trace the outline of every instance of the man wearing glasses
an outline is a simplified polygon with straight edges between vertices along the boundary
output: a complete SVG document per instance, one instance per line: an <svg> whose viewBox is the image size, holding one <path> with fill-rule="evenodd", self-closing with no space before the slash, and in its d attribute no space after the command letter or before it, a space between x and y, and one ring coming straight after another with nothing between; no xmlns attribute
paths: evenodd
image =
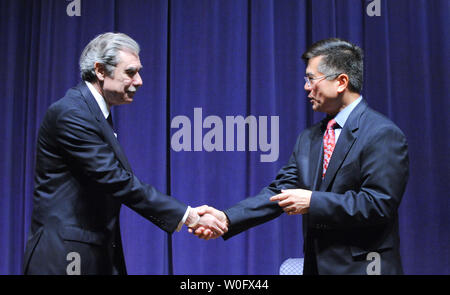
<svg viewBox="0 0 450 295"><path fill-rule="evenodd" d="M227 239L247 229L277 217L284 212L290 215L302 214L304 245L304 274L403 274L399 248L398 210L407 182L409 171L407 142L403 133L393 122L370 108L360 94L363 82L363 52L359 47L341 39L333 38L320 41L312 45L302 56L307 65L304 89L309 93L308 97L314 111L326 113L326 118L317 124L303 131L299 136L289 162L279 172L275 180L257 195L243 200L225 211L220 211L211 207L203 207L199 214L212 213L221 220L227 222L229 231L223 237ZM208 239L216 236L210 230L199 228L194 233L201 238Z"/></svg>

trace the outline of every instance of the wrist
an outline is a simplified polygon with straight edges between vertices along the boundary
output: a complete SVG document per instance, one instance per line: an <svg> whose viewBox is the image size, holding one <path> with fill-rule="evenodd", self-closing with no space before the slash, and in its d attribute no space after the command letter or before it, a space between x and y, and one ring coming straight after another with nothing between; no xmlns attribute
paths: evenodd
<svg viewBox="0 0 450 295"><path fill-rule="evenodd" d="M187 218L185 222L185 225L188 227L192 227L196 226L199 222L200 221L200 217L197 213L195 209L191 208L191 209Z"/></svg>
<svg viewBox="0 0 450 295"><path fill-rule="evenodd" d="M200 221L200 217L201 216L197 215L197 219L193 222L186 225L190 228L195 227L199 222Z"/></svg>
<svg viewBox="0 0 450 295"><path fill-rule="evenodd" d="M229 227L230 223L228 216L222 211L223 217L223 219L227 228Z"/></svg>

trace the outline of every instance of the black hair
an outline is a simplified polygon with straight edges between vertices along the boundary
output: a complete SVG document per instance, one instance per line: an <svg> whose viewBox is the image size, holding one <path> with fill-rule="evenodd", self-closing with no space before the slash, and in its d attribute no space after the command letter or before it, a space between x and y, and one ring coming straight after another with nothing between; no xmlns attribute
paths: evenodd
<svg viewBox="0 0 450 295"><path fill-rule="evenodd" d="M341 73L346 73L349 77L349 90L359 93L361 92L363 85L363 50L359 47L345 40L338 38L329 38L316 42L302 55L302 59L307 63L311 58L319 56L324 56L318 68L319 71L326 75Z"/></svg>

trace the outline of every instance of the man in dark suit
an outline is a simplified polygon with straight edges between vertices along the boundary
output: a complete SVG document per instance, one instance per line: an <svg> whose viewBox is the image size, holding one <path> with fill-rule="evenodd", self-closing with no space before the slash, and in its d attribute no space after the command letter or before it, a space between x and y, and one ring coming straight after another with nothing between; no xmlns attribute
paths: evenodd
<svg viewBox="0 0 450 295"><path fill-rule="evenodd" d="M119 210L123 203L164 230L170 233L181 228L183 224L193 228L205 226L217 234L223 234L226 230L226 226L211 215L205 218L198 215L196 210L142 182L134 175L113 130L110 108L115 105L132 103L136 90L143 84L139 72L142 67L139 57L139 45L127 35L119 33L106 33L96 37L85 48L80 59L80 68L83 81L77 86L69 90L63 98L51 105L46 114L39 131L37 148L35 184L31 229L25 252L24 274L126 274L119 225Z"/></svg>
<svg viewBox="0 0 450 295"><path fill-rule="evenodd" d="M209 212L228 224L229 230L223 237L227 239L247 229L277 217L284 212L288 214L302 214L304 245L304 274L403 274L399 249L398 208L407 183L409 168L407 144L404 134L393 122L370 108L360 95L363 78L363 54L360 48L344 40L334 38L317 42L302 56L307 64L304 86L313 109L328 114L324 120L302 132L298 137L293 153L287 165L282 168L273 182L256 196L245 199L223 212L207 206L203 207L199 214ZM216 235L200 227L194 233L201 238L208 239Z"/></svg>

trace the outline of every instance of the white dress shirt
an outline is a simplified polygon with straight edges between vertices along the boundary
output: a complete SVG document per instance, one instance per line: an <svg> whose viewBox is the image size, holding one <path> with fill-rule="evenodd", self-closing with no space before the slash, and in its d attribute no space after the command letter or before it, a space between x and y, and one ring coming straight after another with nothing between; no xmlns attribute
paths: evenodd
<svg viewBox="0 0 450 295"><path fill-rule="evenodd" d="M103 97L91 83L87 81L85 81L86 84L94 97L102 112L106 120L110 113L110 108Z"/></svg>
<svg viewBox="0 0 450 295"><path fill-rule="evenodd" d="M359 104L362 99L362 96L361 96L353 102L338 113L334 118L336 122L339 126L334 129L335 133L335 143L337 143L340 134L349 116L355 107Z"/></svg>

